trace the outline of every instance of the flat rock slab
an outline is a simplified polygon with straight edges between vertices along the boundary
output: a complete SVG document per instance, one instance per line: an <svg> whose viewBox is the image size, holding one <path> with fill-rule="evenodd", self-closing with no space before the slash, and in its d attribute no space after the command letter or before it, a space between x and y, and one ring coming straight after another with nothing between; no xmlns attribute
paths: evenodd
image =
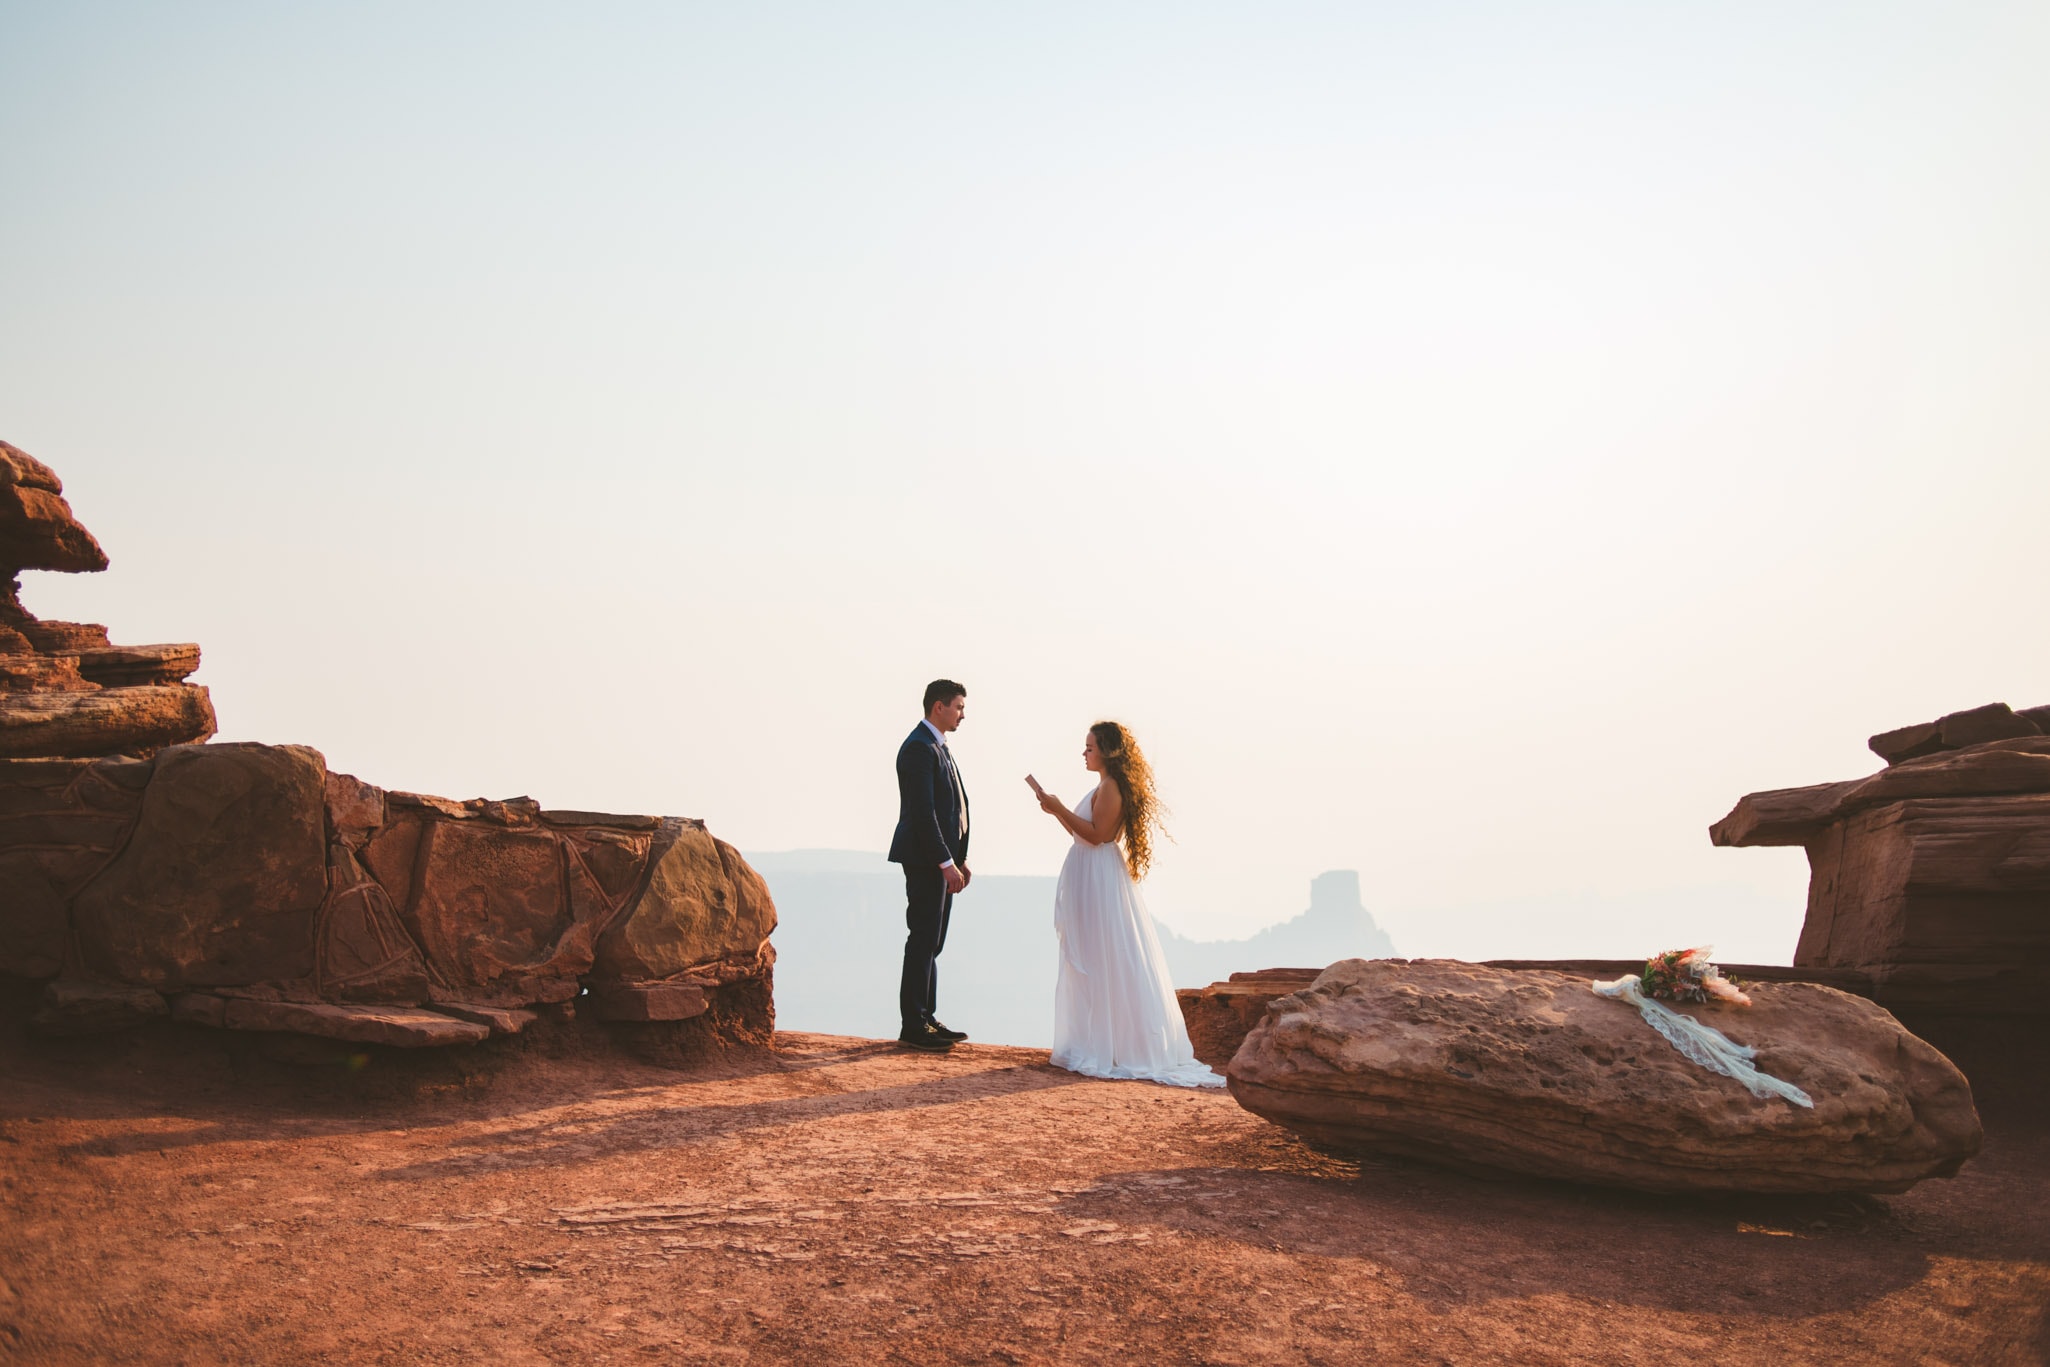
<svg viewBox="0 0 2050 1367"><path fill-rule="evenodd" d="M596 1019L619 1021L663 1021L689 1019L705 1012L708 1004L703 987L694 984L658 982L593 984L589 991L590 1006Z"/></svg>
<svg viewBox="0 0 2050 1367"><path fill-rule="evenodd" d="M423 1047L476 1043L490 1036L490 1026L426 1010L402 1007L292 1003L229 998L225 1003L221 1023L229 1029L294 1032L354 1042L407 1047Z"/></svg>
<svg viewBox="0 0 2050 1367"><path fill-rule="evenodd" d="M78 980L59 979L46 984L31 1025L38 1034L53 1036L108 1034L126 1029L167 1014L167 1005L161 994L145 988Z"/></svg>
<svg viewBox="0 0 2050 1367"><path fill-rule="evenodd" d="M485 1026L495 1035L517 1034L538 1019L538 1013L527 1009L504 1008L466 1003L435 1002L434 1011L457 1019Z"/></svg>
<svg viewBox="0 0 2050 1367"><path fill-rule="evenodd" d="M0 755L11 757L83 757L152 751L165 746L201 741L214 734L217 724L206 687L179 683L107 688L98 691L9 694L0 704Z"/></svg>
<svg viewBox="0 0 2050 1367"><path fill-rule="evenodd" d="M1668 1192L1899 1192L1930 1176L1952 1176L1981 1146L1982 1132L1967 1080L1949 1060L1870 1001L1821 986L1798 983L1753 985L1754 1005L1680 1008L1758 1051L1757 1067L1802 1088L1816 1101L1813 1110L1753 1096L1738 1083L1685 1060L1626 1003L1595 996L1586 977L1440 960L1347 960L1331 966L1309 987L1276 1000L1228 1066L1229 1089L1245 1108L1328 1148L1393 1154L1454 1167Z"/></svg>

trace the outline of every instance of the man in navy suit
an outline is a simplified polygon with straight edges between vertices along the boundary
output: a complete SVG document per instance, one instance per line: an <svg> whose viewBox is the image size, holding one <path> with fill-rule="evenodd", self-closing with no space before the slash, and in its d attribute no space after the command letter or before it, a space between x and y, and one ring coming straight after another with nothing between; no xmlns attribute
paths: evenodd
<svg viewBox="0 0 2050 1367"><path fill-rule="evenodd" d="M887 858L903 866L907 898L907 936L900 990L901 1044L939 1053L968 1037L935 1021L936 959L944 945L953 896L967 887L972 876L966 863L969 841L968 800L945 740L965 716L965 686L943 678L928 685L924 697L925 716L900 747L895 762L901 809Z"/></svg>

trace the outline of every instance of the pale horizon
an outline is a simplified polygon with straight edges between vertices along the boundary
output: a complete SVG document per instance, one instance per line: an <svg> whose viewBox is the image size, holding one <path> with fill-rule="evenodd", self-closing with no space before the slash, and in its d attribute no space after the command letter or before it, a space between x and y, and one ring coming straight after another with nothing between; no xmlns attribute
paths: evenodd
<svg viewBox="0 0 2050 1367"><path fill-rule="evenodd" d="M954 743L973 802L978 873L1053 874L1068 843L1021 781L1079 796L1081 732L1101 716L1126 721L1152 757L1173 816L1148 897L1161 920L1196 939L1238 939L1302 911L1311 876L1356 868L1364 904L1405 955L1630 957L1708 940L1731 962L1790 959L1808 875L1800 849L1713 850L1705 830L1745 793L1872 772L1867 735L1981 703L2050 704L2039 512L2050 500L2050 104L2050 11L2021 5L1890 5L1697 11L1493 5L1443 14L1339 6L788 10L361 6L341 15L211 5L14 11L1 20L0 436L53 466L113 563L105 575L25 574L21 600L40 617L106 622L117 642L199 641L224 740L306 743L369 782L457 797L531 795L552 806L697 816L742 850L883 849L895 814L891 761L931 677L965 682L970 712Z"/></svg>

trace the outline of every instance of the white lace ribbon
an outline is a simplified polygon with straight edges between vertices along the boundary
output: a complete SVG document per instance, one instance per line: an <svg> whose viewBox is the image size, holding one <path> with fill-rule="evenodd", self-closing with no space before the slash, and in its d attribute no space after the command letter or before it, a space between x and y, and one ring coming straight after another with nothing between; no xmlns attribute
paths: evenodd
<svg viewBox="0 0 2050 1367"><path fill-rule="evenodd" d="M1627 976L1608 983L1594 982L1590 985L1596 994L1623 1000L1636 1006L1646 1021L1687 1059L1713 1072L1734 1078L1756 1097L1777 1095L1799 1106L1812 1109L1813 1101L1801 1088L1754 1068L1755 1049L1733 1042L1717 1030L1643 995L1638 976Z"/></svg>

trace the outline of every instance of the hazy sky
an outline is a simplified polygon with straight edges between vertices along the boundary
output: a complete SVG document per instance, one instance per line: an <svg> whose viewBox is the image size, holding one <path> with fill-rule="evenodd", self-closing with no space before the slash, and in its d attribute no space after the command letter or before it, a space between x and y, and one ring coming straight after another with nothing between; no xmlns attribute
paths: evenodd
<svg viewBox="0 0 2050 1367"><path fill-rule="evenodd" d="M225 738L302 742L385 786L702 817L743 848L883 848L895 813L890 760L934 674L971 687L959 754L976 806L975 867L1051 873L1067 845L1018 778L1078 797L1080 733L1098 715L1127 720L1151 752L1176 819L1151 897L1162 918L1195 935L1236 936L1303 909L1312 874L1347 866L1403 952L1636 954L1707 938L1734 961L1790 955L1807 871L1799 850L1713 851L1704 831L1743 792L1868 772L1867 734L1980 702L2050 703L2044 516L2050 488L2050 6L1856 3L1839 5L0 5L0 435L53 464L114 562L105 576L27 576L32 611L109 623L118 641L200 640Z"/></svg>

